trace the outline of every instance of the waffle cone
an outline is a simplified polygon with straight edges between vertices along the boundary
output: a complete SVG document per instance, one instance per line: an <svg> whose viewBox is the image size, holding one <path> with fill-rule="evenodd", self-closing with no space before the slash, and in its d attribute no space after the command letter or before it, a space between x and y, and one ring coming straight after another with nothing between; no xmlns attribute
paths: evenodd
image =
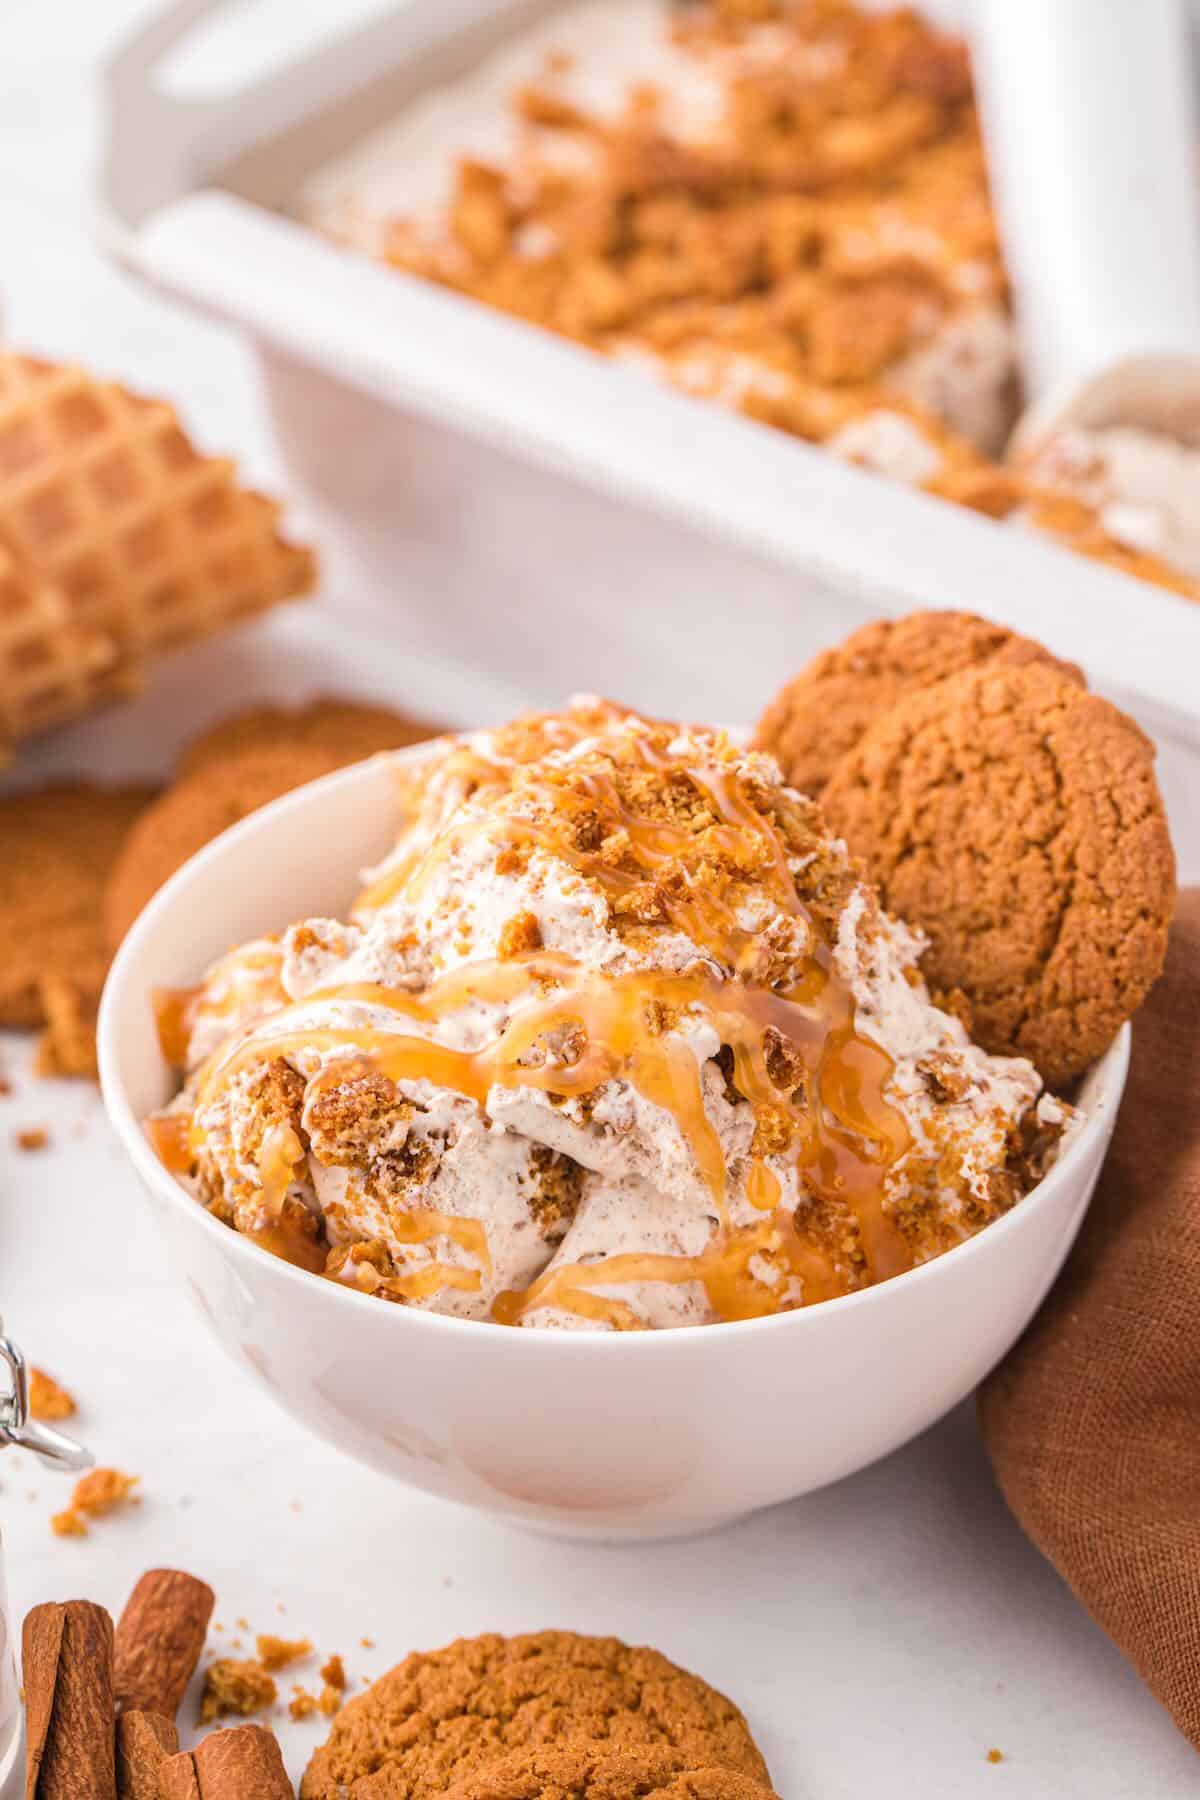
<svg viewBox="0 0 1200 1800"><path fill-rule="evenodd" d="M16 354L0 355L0 532L26 562L60 591L72 622L82 631L110 644L118 664L136 664L156 650L191 642L312 588L315 561L308 550L288 542L279 531L280 508L266 497L238 486L232 462L200 454L185 434L172 407L95 379L77 368Z"/></svg>
<svg viewBox="0 0 1200 1800"><path fill-rule="evenodd" d="M131 665L120 666L114 644L102 633L77 622L61 590L45 578L0 535L0 760L10 745L29 735L84 714L104 702L130 690L134 673Z"/></svg>

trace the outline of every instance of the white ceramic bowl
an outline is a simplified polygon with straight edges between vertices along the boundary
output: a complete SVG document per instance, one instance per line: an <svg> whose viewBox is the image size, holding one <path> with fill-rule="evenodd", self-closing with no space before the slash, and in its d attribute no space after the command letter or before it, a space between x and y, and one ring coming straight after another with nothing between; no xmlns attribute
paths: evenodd
<svg viewBox="0 0 1200 1800"><path fill-rule="evenodd" d="M160 1053L149 995L155 986L187 984L232 944L301 917L342 913L353 895L357 870L379 859L395 837L398 803L391 758L383 757L327 777L264 809L211 843L172 878L135 924L116 959L105 993L99 1031L102 1081L109 1114L151 1198L178 1271L224 1346L301 1423L359 1459L409 1484L510 1519L584 1537L665 1536L694 1532L835 1481L903 1444L967 1395L1017 1338L1052 1282L1081 1223L1111 1134L1129 1060L1127 1027L1084 1084L1087 1125L1050 1176L1003 1220L939 1259L870 1290L781 1317L712 1327L614 1335L513 1330L387 1305L321 1280L271 1256L209 1216L165 1171L143 1135L141 1120L172 1092L173 1076Z"/></svg>

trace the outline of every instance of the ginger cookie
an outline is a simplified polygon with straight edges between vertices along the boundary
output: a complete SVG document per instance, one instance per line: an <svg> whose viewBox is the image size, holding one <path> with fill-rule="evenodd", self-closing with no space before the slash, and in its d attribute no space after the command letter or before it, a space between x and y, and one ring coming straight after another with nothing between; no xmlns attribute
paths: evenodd
<svg viewBox="0 0 1200 1800"><path fill-rule="evenodd" d="M331 697L320 697L297 709L258 707L229 717L206 730L185 749L176 774L183 778L213 761L246 751L312 744L336 754L347 765L383 751L402 748L438 735L443 727L384 708Z"/></svg>
<svg viewBox="0 0 1200 1800"><path fill-rule="evenodd" d="M789 784L808 796L819 797L840 759L854 749L867 729L903 697L969 667L991 664L1021 666L1031 662L1047 663L1083 685L1083 674L1073 665L1061 662L1037 643L970 613L925 611L899 619L875 621L852 634L840 645L822 652L772 699L755 730L754 747L775 755Z"/></svg>
<svg viewBox="0 0 1200 1800"><path fill-rule="evenodd" d="M73 779L0 797L0 866L5 871L0 888L0 910L6 947L0 974L0 1025L30 1030L46 1022L43 983L66 979L92 1005L99 994L110 961L100 918L105 883L131 827L154 797L154 790L143 786L106 787Z"/></svg>
<svg viewBox="0 0 1200 1800"><path fill-rule="evenodd" d="M673 1749L698 1768L727 1768L765 1785L770 1778L741 1713L730 1701L650 1648L632 1648L614 1639L549 1631L509 1638L493 1634L455 1642L441 1651L412 1655L341 1710L325 1745L314 1754L301 1784L302 1800L424 1800L513 1752L557 1750L583 1739L612 1751L641 1752L650 1747Z"/></svg>
<svg viewBox="0 0 1200 1800"><path fill-rule="evenodd" d="M866 861L888 908L929 934L922 969L934 990L962 989L972 1005L974 1038L991 1052L1028 1055L1051 1086L1068 1083L1104 1051L1161 971L1175 894L1174 859L1150 742L1131 719L1054 668L1032 664L973 669L905 698L874 725L836 770L822 799L830 823Z"/></svg>
<svg viewBox="0 0 1200 1800"><path fill-rule="evenodd" d="M108 943L114 950L143 908L174 871L221 832L280 796L341 766L341 759L329 749L310 744L286 747L253 749L208 763L174 785L144 812L122 848L104 892L103 918Z"/></svg>
<svg viewBox="0 0 1200 1800"><path fill-rule="evenodd" d="M658 1747L614 1751L603 1744L580 1742L556 1751L518 1751L451 1786L445 1800L777 1800L768 1787L742 1772L723 1767L691 1768L679 1751Z"/></svg>

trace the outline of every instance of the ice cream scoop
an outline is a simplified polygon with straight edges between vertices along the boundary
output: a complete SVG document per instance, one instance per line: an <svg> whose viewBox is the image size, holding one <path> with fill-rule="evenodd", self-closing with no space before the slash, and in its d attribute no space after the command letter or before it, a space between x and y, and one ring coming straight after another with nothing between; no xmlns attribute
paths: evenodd
<svg viewBox="0 0 1200 1800"><path fill-rule="evenodd" d="M646 719L589 698L562 711L442 744L405 779L401 835L344 920L315 917L230 954L194 990L166 997L165 1050L185 1072L184 1089L148 1125L164 1163L215 1217L310 1272L388 1301L501 1324L623 1331L763 1318L883 1282L969 1238L1035 1186L1075 1123L1025 1059L988 1056L927 990L916 967L923 939L881 911L874 891L809 801L785 786L776 764L716 731Z"/></svg>
<svg viewBox="0 0 1200 1800"><path fill-rule="evenodd" d="M1180 0L973 0L972 51L995 200L1025 351L1027 407L1010 447L1017 456L1031 456L1062 429L1133 428L1187 442L1200 443L1200 198L1197 188L1197 127L1188 18Z"/></svg>

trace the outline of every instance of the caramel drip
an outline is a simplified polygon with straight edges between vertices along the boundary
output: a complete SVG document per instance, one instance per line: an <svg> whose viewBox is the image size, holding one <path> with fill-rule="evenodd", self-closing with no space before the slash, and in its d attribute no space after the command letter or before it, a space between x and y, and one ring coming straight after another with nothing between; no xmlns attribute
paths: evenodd
<svg viewBox="0 0 1200 1800"><path fill-rule="evenodd" d="M145 1131L153 1149L167 1170L177 1176L187 1174L193 1166L195 1155L191 1137L192 1114L183 1112L171 1112L152 1117L145 1123Z"/></svg>
<svg viewBox="0 0 1200 1800"><path fill-rule="evenodd" d="M302 1213L291 1214L285 1211L277 1217L269 1217L243 1233L270 1254L316 1274L323 1275L328 1251L320 1238L312 1236L304 1226Z"/></svg>
<svg viewBox="0 0 1200 1800"><path fill-rule="evenodd" d="M638 971L612 976L580 969L562 956L540 954L507 962L463 966L419 996L367 983L331 989L267 1020L205 1066L199 1085L202 1100L210 1098L247 1066L276 1056L319 1055L327 1059L309 1091L344 1084L365 1067L395 1082L426 1078L484 1106L491 1087L539 1089L562 1099L592 1094L608 1080L621 1078L677 1120L722 1220L726 1217L726 1170L720 1141L704 1107L700 1063L681 1036L653 1029L654 1009L703 1018L733 1052L735 1085L754 1106L770 1106L786 1120L793 1139L787 1152L812 1195L842 1200L858 1216L870 1279L880 1279L912 1264L907 1242L883 1210L886 1169L908 1148L907 1126L883 1095L893 1064L882 1049L853 1030L853 999L826 968L818 981L811 970L790 994L721 978L701 964L683 972ZM490 1041L477 1051L456 1050L424 1034L469 998L510 1002L511 1011ZM378 1025L313 1027L298 1020L316 1000L367 1003L425 1030L397 1032ZM771 1027L803 1058L807 1087L799 1098L779 1092L765 1067L764 1036ZM767 1209L769 1169L755 1175L753 1203ZM808 1267L808 1277L828 1283L828 1266ZM558 1060L546 1054L547 1042L564 1046ZM727 1246L735 1263L742 1250L732 1235ZM705 1282L719 1290L719 1278L705 1265ZM743 1317L745 1302L735 1291L730 1297Z"/></svg>
<svg viewBox="0 0 1200 1800"><path fill-rule="evenodd" d="M377 1292L395 1300L420 1300L429 1298L445 1288L452 1288L467 1292L478 1292L482 1284L481 1271L435 1261L408 1272L379 1278L378 1284L365 1291L358 1277L356 1266L349 1262L326 1278L339 1284L361 1291ZM468 1224L472 1221L454 1221Z"/></svg>
<svg viewBox="0 0 1200 1800"><path fill-rule="evenodd" d="M599 1320L618 1329L627 1329L628 1304L594 1290L638 1283L662 1283L673 1286L697 1283L703 1287L713 1315L728 1322L772 1315L780 1309L780 1294L750 1268L756 1257L764 1257L784 1275L802 1279L805 1304L846 1291L825 1255L800 1237L790 1212L779 1208L763 1222L733 1231L717 1230L702 1253L689 1257L666 1254L633 1252L608 1257L598 1262L567 1264L548 1269L524 1290L508 1290L497 1297L492 1310L496 1323L513 1326L539 1308L556 1308Z"/></svg>
<svg viewBox="0 0 1200 1800"><path fill-rule="evenodd" d="M415 1208L407 1212L396 1210L391 1216L392 1234L399 1242L415 1245L425 1245L444 1235L474 1258L483 1272L491 1272L491 1259L486 1230L481 1220L448 1214L429 1208Z"/></svg>
<svg viewBox="0 0 1200 1800"><path fill-rule="evenodd" d="M287 999L280 980L282 953L277 943L258 943L231 952L214 966L201 986L155 989L152 996L159 1041L163 1057L173 1068L187 1067L189 1043L197 1025L203 1020L232 1021L237 1014L256 1015L269 1007L285 1004Z"/></svg>
<svg viewBox="0 0 1200 1800"><path fill-rule="evenodd" d="M193 1029L196 1004L206 990L200 986L176 988L156 988L152 994L155 1022L160 1047L164 1058L173 1069L184 1069L187 1063L188 1047Z"/></svg>
<svg viewBox="0 0 1200 1800"><path fill-rule="evenodd" d="M296 1168L305 1161L305 1147L291 1125L281 1121L269 1127L264 1136L258 1159L258 1166L262 1203L267 1216L276 1218L280 1215L288 1190L296 1176Z"/></svg>

